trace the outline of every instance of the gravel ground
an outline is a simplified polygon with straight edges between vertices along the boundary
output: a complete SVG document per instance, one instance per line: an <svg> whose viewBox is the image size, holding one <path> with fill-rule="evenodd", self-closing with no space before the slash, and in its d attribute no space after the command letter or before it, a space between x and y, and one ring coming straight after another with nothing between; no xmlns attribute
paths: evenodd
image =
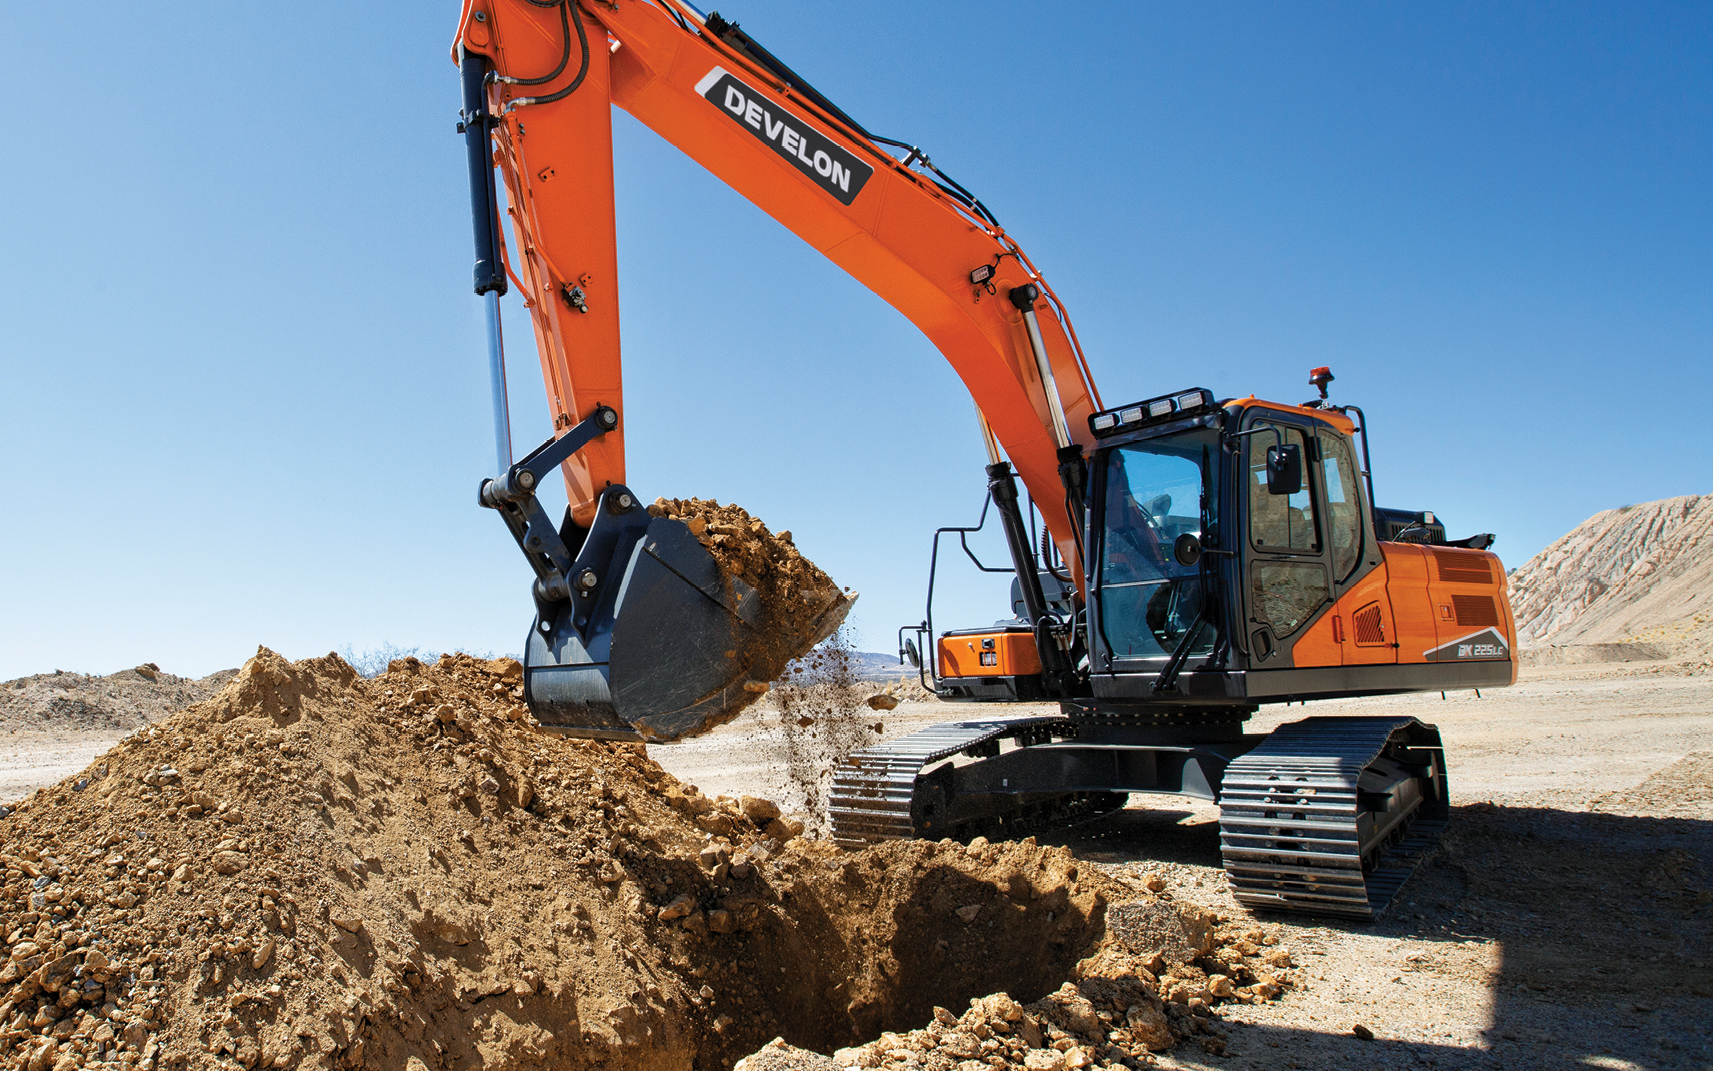
<svg viewBox="0 0 1713 1071"><path fill-rule="evenodd" d="M1713 677L1702 664L1659 663L1535 668L1509 689L1329 703L1263 713L1250 724L1258 732L1310 714L1359 709L1405 711L1440 726L1447 745L1455 815L1452 830L1380 923L1316 925L1283 915L1288 944L1306 966L1307 983L1276 1004L1232 1007L1230 1052L1215 1059L1180 1045L1159 1066L1185 1068L1526 1068L1713 1069ZM1127 810L1058 838L1080 857L1127 877L1159 870L1181 897L1235 915L1242 911L1228 893L1219 864L1216 807L1170 797L1135 797ZM706 737L650 750L667 769L712 793L790 796L777 760L784 730L761 714L749 716ZM882 716L889 740L934 722L990 715L996 708L909 702ZM1375 1036L1365 1041L1351 1032L1359 1023ZM1018 706L1014 713L1049 712L1051 708Z"/></svg>

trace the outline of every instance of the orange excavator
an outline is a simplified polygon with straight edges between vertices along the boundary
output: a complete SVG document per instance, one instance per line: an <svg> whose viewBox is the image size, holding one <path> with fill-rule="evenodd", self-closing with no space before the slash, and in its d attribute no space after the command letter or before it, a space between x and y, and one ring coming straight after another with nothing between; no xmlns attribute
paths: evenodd
<svg viewBox="0 0 1713 1071"><path fill-rule="evenodd" d="M673 740L715 722L783 668L778 651L804 649L836 628L848 604L834 607L788 644L764 633L744 583L726 575L682 521L649 513L626 485L610 109L622 107L889 302L922 330L956 370L974 400L988 464L982 524L939 531L961 543L993 515L1009 551L1013 581L1009 615L992 626L935 632L931 568L927 618L900 631L900 652L942 700L1058 703L1058 715L949 722L854 754L837 769L830 810L836 837L851 844L896 837L1010 837L1111 812L1135 793L1175 793L1219 802L1223 859L1238 900L1254 907L1362 917L1378 915L1449 817L1444 751L1437 728L1405 715L1312 716L1259 735L1242 730L1262 704L1511 684L1515 627L1490 534L1450 541L1434 514L1375 508L1363 411L1329 401L1330 369L1311 371L1319 397L1297 406L1185 388L1114 408L1103 404L1061 299L988 207L914 145L870 133L733 22L680 0L464 0L456 39L476 253L475 288L487 307L499 471L480 486L481 505L498 510L533 569L536 610L524 656L526 700L544 729L595 738ZM498 298L515 285L531 317L554 425L553 436L521 460L512 459ZM556 526L535 495L558 468L570 503Z"/></svg>

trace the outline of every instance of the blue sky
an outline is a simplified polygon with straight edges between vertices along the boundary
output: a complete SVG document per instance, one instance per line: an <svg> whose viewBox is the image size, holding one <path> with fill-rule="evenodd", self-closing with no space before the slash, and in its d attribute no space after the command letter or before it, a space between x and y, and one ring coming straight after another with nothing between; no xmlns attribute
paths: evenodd
<svg viewBox="0 0 1713 1071"><path fill-rule="evenodd" d="M1437 510L1455 534L1490 530L1513 567L1598 509L1713 489L1696 441L1713 349L1713 9L1704 4L1141 4L837 5L736 0L722 10L874 131L920 144L995 211L1066 299L1109 404L1194 385L1300 402L1311 365L1334 367L1333 396L1369 412L1380 504ZM298 658L352 643L516 651L529 623L528 572L497 518L473 502L492 455L479 304L469 292L470 246L455 70L447 56L456 4L191 4L158 13L115 4L41 6L1 77L14 108L13 136L0 164L0 383L0 678L60 668L104 673L145 660L191 675L237 664L261 643ZM889 650L896 625L920 619L931 529L972 520L982 503L982 455L967 397L945 363L907 321L651 133L620 115L617 165L632 486L644 495L709 496L746 505L863 595L854 619L864 649ZM549 431L526 320L508 307L514 424L522 448ZM1005 610L990 587L950 580L938 623L985 623Z"/></svg>

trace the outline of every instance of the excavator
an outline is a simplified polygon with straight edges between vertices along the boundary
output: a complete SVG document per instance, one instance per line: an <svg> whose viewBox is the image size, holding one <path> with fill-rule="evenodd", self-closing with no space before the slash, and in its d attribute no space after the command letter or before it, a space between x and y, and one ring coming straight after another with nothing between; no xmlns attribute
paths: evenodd
<svg viewBox="0 0 1713 1071"><path fill-rule="evenodd" d="M684 521L649 510L626 484L611 109L624 109L902 312L948 360L972 396L987 463L981 524L938 531L962 544L993 515L1011 558L1011 606L993 626L934 631L931 567L927 618L900 631L900 651L942 701L1059 704L1053 716L992 717L942 724L854 753L836 769L830 807L835 838L850 845L904 837L1014 837L1110 813L1136 793L1176 794L1218 802L1222 858L1236 898L1251 909L1376 918L1449 820L1445 751L1437 728L1403 713L1313 715L1260 734L1243 730L1262 705L1513 684L1515 624L1491 534L1452 540L1434 513L1375 507L1364 412L1329 400L1330 368L1310 372L1319 397L1295 405L1186 387L1115 407L1103 403L1063 301L988 206L915 145L870 132L732 21L682 0L464 0L455 40L475 246L474 288L486 306L498 473L480 484L479 504L498 511L532 568L535 613L524 656L525 700L544 730L591 738L672 741L716 723L841 622L849 602L832 605L798 637L767 636L748 586L725 573ZM499 298L515 286L531 318L553 422L552 436L522 459L512 459ZM557 468L569 503L556 525L536 495Z"/></svg>

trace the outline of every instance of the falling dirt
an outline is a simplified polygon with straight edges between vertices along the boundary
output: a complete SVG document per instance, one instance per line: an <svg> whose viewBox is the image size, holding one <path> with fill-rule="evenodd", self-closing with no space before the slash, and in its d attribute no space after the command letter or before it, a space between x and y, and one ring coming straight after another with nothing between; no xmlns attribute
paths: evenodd
<svg viewBox="0 0 1713 1071"><path fill-rule="evenodd" d="M1019 844L896 842L856 852L801 837L767 800L710 799L669 776L636 745L567 740L536 733L517 699L518 664L447 655L432 665L401 659L385 676L364 681L336 656L290 663L264 648L222 692L126 739L82 774L26 798L0 816L0 926L11 955L0 972L0 1059L15 1067L214 1067L435 1068L724 1068L773 1037L825 1053L917 1024L1000 988L1027 1002L1054 992L1103 936L1107 905L1140 894L1077 865L1066 850ZM1131 975L1146 1005L1174 995L1159 973ZM1197 1006L1185 989L1178 1019Z"/></svg>
<svg viewBox="0 0 1713 1071"><path fill-rule="evenodd" d="M774 720L781 726L787 774L795 797L788 803L801 807L811 834L828 834L828 800L835 768L852 753L879 741L883 721L869 701L882 694L858 675L854 651L844 630L790 665L773 689L763 723Z"/></svg>

